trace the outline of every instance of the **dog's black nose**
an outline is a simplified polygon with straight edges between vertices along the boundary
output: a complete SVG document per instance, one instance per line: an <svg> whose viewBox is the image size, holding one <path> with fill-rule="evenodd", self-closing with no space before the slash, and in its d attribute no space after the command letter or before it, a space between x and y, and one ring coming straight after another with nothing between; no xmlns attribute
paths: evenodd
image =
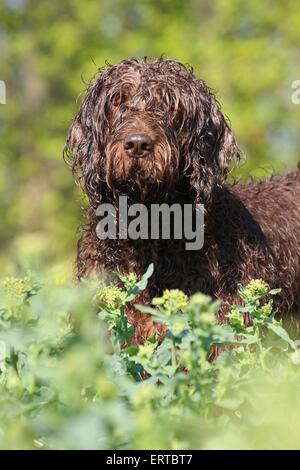
<svg viewBox="0 0 300 470"><path fill-rule="evenodd" d="M124 149L128 156L138 158L147 156L152 152L154 147L154 143L150 137L145 133L132 133L127 136L124 141Z"/></svg>

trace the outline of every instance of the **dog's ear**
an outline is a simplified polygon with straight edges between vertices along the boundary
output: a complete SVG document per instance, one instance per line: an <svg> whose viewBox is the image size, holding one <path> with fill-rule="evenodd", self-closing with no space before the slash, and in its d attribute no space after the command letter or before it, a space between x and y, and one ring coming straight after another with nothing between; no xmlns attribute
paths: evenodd
<svg viewBox="0 0 300 470"><path fill-rule="evenodd" d="M210 202L212 191L215 185L223 181L227 175L232 161L240 158L241 153L229 124L222 112L211 90L202 82L200 82L200 94L195 115L196 122L196 130L193 144L190 155L191 172L190 177L191 185L195 193L195 202L206 204Z"/></svg>
<svg viewBox="0 0 300 470"><path fill-rule="evenodd" d="M222 112L219 105L212 94L210 94L210 108L204 124L204 132L202 135L202 143L207 159L211 159L212 163L215 168L216 172L222 175L226 175L233 158L239 159L241 153L229 124Z"/></svg>
<svg viewBox="0 0 300 470"><path fill-rule="evenodd" d="M104 79L102 72L88 88L84 99L70 127L64 150L64 157L67 162L71 164L72 170L76 180L92 201L97 203L99 198L101 181L101 168L103 164L103 145L105 130L108 128L104 109L105 105L102 91L105 77Z"/></svg>

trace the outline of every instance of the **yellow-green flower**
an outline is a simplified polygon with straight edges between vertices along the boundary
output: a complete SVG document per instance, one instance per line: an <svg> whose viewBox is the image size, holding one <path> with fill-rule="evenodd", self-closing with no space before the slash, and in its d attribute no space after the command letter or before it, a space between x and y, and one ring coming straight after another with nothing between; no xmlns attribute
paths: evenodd
<svg viewBox="0 0 300 470"><path fill-rule="evenodd" d="M211 302L211 298L208 296L204 294L200 293L197 293L193 295L190 300L190 305L191 307L196 306L205 306L207 305Z"/></svg>
<svg viewBox="0 0 300 470"><path fill-rule="evenodd" d="M142 384L138 386L138 388L136 392L132 394L131 399L133 405L139 406L145 403L149 404L148 403L155 398L157 390L156 391L156 387L154 384L142 383Z"/></svg>
<svg viewBox="0 0 300 470"><path fill-rule="evenodd" d="M16 299L23 299L25 295L29 292L31 288L29 279L27 277L21 278L20 278L9 277L4 280L2 284L8 297Z"/></svg>
<svg viewBox="0 0 300 470"><path fill-rule="evenodd" d="M200 319L202 324L211 325L217 324L216 323L216 318L214 313L212 312L203 312L202 314L201 312Z"/></svg>
<svg viewBox="0 0 300 470"><path fill-rule="evenodd" d="M178 336L179 335L186 329L187 325L185 320L183 318L182 320L178 319L173 323L169 325L169 329L174 336Z"/></svg>
<svg viewBox="0 0 300 470"><path fill-rule="evenodd" d="M177 289L168 290L167 288L164 292L162 297L153 299L153 304L160 307L164 309L167 314L169 315L183 309L187 307L188 303L188 297L181 291Z"/></svg>
<svg viewBox="0 0 300 470"><path fill-rule="evenodd" d="M157 345L158 344L154 343L146 342L145 344L140 346L139 349L138 353L138 357L143 358L150 359Z"/></svg>
<svg viewBox="0 0 300 470"><path fill-rule="evenodd" d="M54 283L57 285L62 285L66 284L66 276L58 274L59 275L56 275L54 279Z"/></svg>
<svg viewBox="0 0 300 470"><path fill-rule="evenodd" d="M109 310L114 309L119 307L122 302L123 298L123 293L122 289L114 285L109 285L111 286L106 287L101 293L99 297L100 302L104 303Z"/></svg>
<svg viewBox="0 0 300 470"><path fill-rule="evenodd" d="M267 317L271 315L272 311L273 302L271 301L268 302L268 303L261 307L261 311L263 315Z"/></svg>
<svg viewBox="0 0 300 470"><path fill-rule="evenodd" d="M9 277L3 280L1 284L2 291L1 295L3 298L3 304L6 310L9 317L21 318L25 314L25 310L23 309L23 305L28 303L29 298L36 293L39 287L37 283L33 281L33 279L29 276L25 276L27 277L21 278Z"/></svg>
<svg viewBox="0 0 300 470"><path fill-rule="evenodd" d="M123 277L122 278L122 279L127 290L131 289L137 282L138 279L136 274L132 272L129 273L129 274Z"/></svg>
<svg viewBox="0 0 300 470"><path fill-rule="evenodd" d="M229 323L233 326L242 328L244 325L244 320L242 315L239 311L237 307L234 307L227 315L228 320L229 318Z"/></svg>
<svg viewBox="0 0 300 470"><path fill-rule="evenodd" d="M253 297L257 297L257 296L261 297L265 295L269 292L269 287L267 283L261 279L257 279L250 281L250 282L243 290L244 297L251 300Z"/></svg>

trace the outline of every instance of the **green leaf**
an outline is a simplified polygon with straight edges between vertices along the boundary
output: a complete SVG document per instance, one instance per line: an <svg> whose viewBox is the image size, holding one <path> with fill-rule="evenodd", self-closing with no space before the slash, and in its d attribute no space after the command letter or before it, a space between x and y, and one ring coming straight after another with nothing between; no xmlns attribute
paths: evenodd
<svg viewBox="0 0 300 470"><path fill-rule="evenodd" d="M276 289L271 289L269 292L270 295L275 295L281 292L282 289L280 288L274 288Z"/></svg>
<svg viewBox="0 0 300 470"><path fill-rule="evenodd" d="M295 345L293 341L289 336L286 330L279 325L277 325L273 323L267 323L266 325L268 329L272 331L279 337L284 341L288 343L293 349L295 349Z"/></svg>
<svg viewBox="0 0 300 470"><path fill-rule="evenodd" d="M151 263L139 282L135 285L138 286L139 290L142 291L147 287L148 281L148 280L152 275L154 271L154 267L153 263Z"/></svg>
<svg viewBox="0 0 300 470"><path fill-rule="evenodd" d="M124 353L130 355L128 356L133 356L137 354L139 350L139 348L138 347L130 346L125 349L124 348Z"/></svg>
<svg viewBox="0 0 300 470"><path fill-rule="evenodd" d="M154 308L146 305L136 304L135 303L135 308L141 312L146 314L157 315L157 310Z"/></svg>
<svg viewBox="0 0 300 470"><path fill-rule="evenodd" d="M132 301L136 296L146 288L148 283L148 279L152 276L154 269L153 263L151 264L150 264L147 270L142 277L129 291L126 298L126 302Z"/></svg>

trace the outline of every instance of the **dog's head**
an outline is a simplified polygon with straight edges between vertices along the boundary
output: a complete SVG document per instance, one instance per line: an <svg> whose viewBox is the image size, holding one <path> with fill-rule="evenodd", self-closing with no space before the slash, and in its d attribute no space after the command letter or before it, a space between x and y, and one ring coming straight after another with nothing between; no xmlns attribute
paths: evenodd
<svg viewBox="0 0 300 470"><path fill-rule="evenodd" d="M212 92L203 81L195 78L191 69L176 61L162 59L152 60L146 59L140 60L125 60L117 65L109 66L101 71L88 88L84 99L70 129L65 151L73 157L73 169L79 174L82 185L93 204L100 202L102 192L108 189L114 193L126 192L136 190L145 195L150 187L162 187L167 192L182 179L188 180L195 202L208 202L214 185L226 176L231 161L234 156L239 157L239 150L231 130Z"/></svg>

